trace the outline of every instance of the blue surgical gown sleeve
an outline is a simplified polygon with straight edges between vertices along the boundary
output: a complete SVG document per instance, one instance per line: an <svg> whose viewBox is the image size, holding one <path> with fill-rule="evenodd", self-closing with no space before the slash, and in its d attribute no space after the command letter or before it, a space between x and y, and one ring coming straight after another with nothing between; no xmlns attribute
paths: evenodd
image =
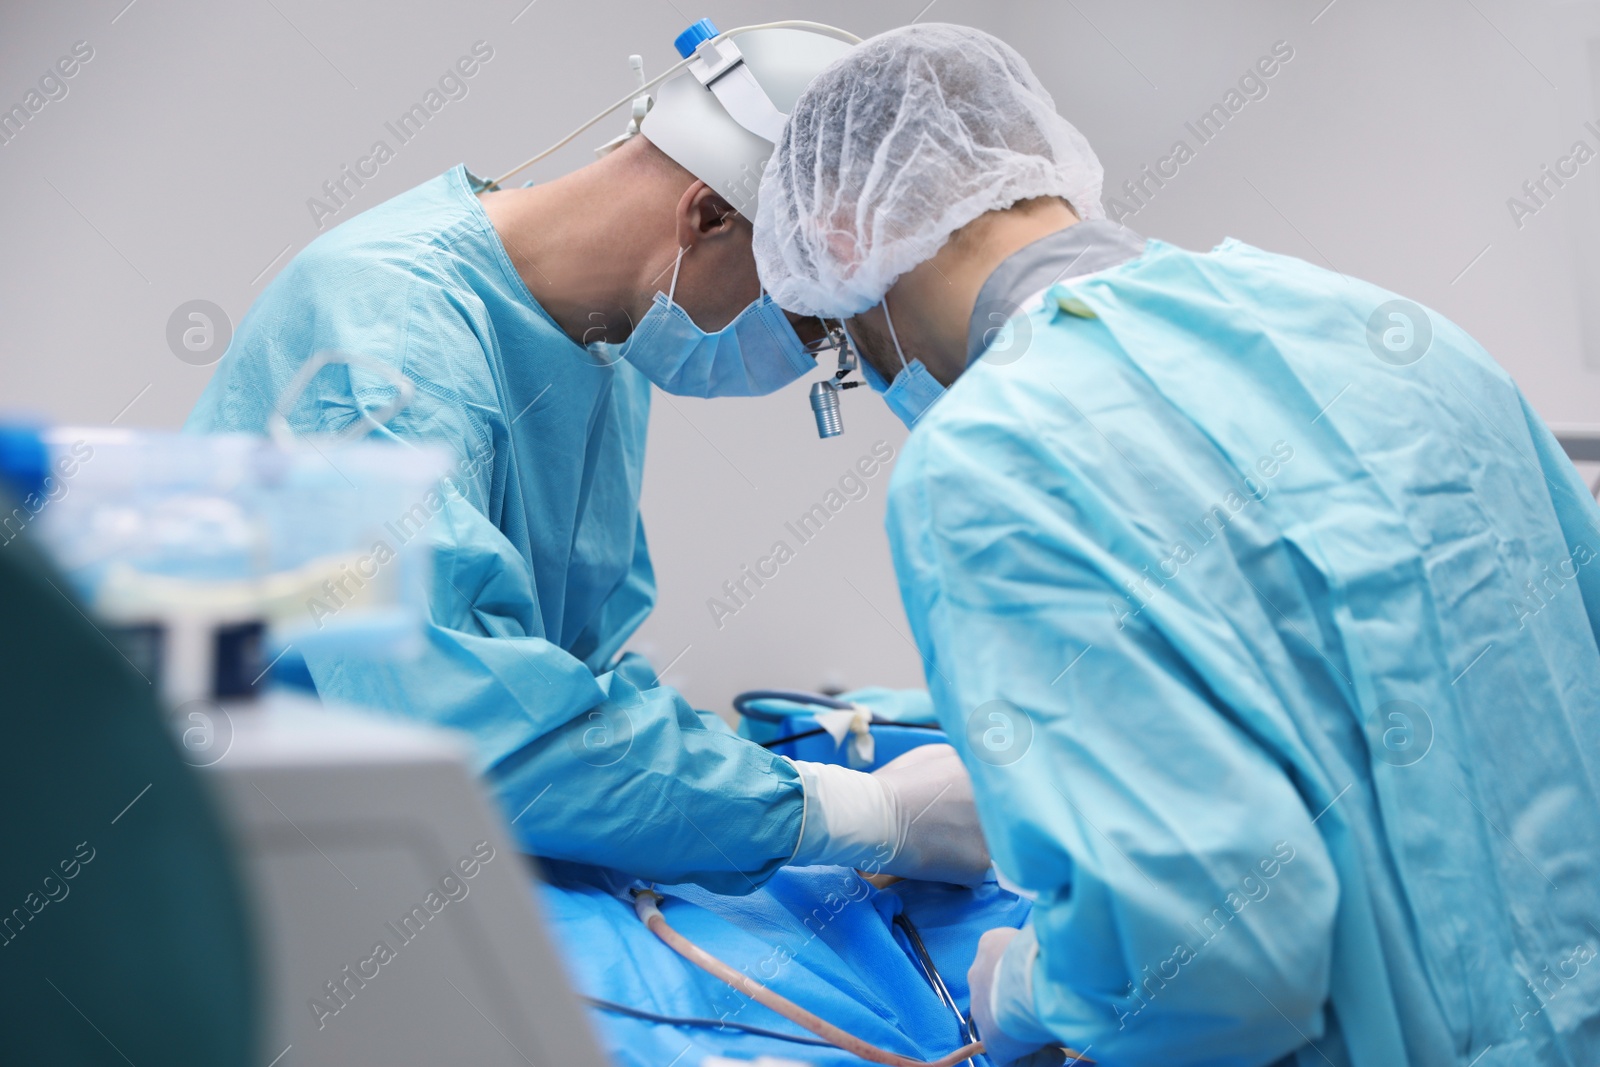
<svg viewBox="0 0 1600 1067"><path fill-rule="evenodd" d="M339 227L296 258L253 306L188 423L189 430L260 432L284 387L312 353L334 351L378 358L410 379L415 397L375 437L445 446L455 459L446 484L390 527L395 536L427 536L435 553L424 647L412 660L305 651L307 665L322 696L465 732L520 845L540 857L611 868L663 883L694 881L721 892L748 892L790 859L799 839L804 792L791 765L694 710L623 645L651 608L655 587L637 509L649 385L629 366L590 363L525 292L457 171ZM393 396L392 376L338 363L320 371L287 415L299 434L344 432Z"/></svg>
<svg viewBox="0 0 1600 1067"><path fill-rule="evenodd" d="M798 786L790 765L705 720L673 689L656 684L640 657L630 655L599 672L539 635L538 594L529 568L497 529L458 493L450 490L429 531L435 553L431 613L424 650L415 659L364 661L307 654L320 694L465 731L520 845L544 858L604 866L663 883L697 882L720 892L748 892L792 856L799 830Z"/></svg>
<svg viewBox="0 0 1600 1067"><path fill-rule="evenodd" d="M922 426L907 445L890 492L889 529L900 583L940 718L972 772L982 824L998 869L1036 897L1032 937L1018 937L1001 964L1001 1026L1019 1038L1054 1038L1107 1063L1267 1064L1322 1032L1338 889L1334 869L1314 821L1287 775L1225 710L1160 629L1127 614L1114 559L1079 526L1094 506L1073 496L1032 429L971 422L960 432ZM1031 998L1004 995L1031 986Z"/></svg>

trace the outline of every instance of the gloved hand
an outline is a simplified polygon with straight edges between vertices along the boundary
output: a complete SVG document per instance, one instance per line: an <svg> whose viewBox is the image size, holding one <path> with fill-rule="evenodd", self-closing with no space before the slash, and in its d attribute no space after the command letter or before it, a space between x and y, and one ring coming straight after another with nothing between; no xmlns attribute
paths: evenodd
<svg viewBox="0 0 1600 1067"><path fill-rule="evenodd" d="M971 781L954 748L948 744L919 745L871 774L888 792L894 813L897 846L893 858L883 865L883 872L910 878L974 885L982 881L992 862L977 818Z"/></svg>
<svg viewBox="0 0 1600 1067"><path fill-rule="evenodd" d="M833 864L853 866L873 874L886 873L908 878L972 885L982 881L991 863L977 818L970 779L950 744L921 745L870 774L831 765L792 761L805 787L806 813L800 841L791 864Z"/></svg>
<svg viewBox="0 0 1600 1067"><path fill-rule="evenodd" d="M993 992L999 966L1006 949L1021 931L1013 928L998 928L987 931L980 937L974 961L968 971L968 981L971 999L971 1013L980 1039L984 1042L987 1056L999 1067L1043 1067L1065 1063L1065 1056L1058 1047L1042 1047L1036 1042L1016 1039L1003 1031L994 1017Z"/></svg>

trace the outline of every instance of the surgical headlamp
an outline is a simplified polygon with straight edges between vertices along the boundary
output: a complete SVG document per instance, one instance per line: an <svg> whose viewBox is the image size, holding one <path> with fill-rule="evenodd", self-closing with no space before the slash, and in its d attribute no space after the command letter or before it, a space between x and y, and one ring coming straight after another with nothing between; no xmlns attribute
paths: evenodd
<svg viewBox="0 0 1600 1067"><path fill-rule="evenodd" d="M474 193L498 190L505 181L562 148L622 106L632 105L625 131L595 150L601 157L643 132L658 149L719 193L736 210L753 220L762 173L798 97L816 76L861 39L836 27L808 21L780 21L740 27L721 34L709 19L699 19L673 41L681 60L653 79L645 78L642 56L629 56L638 87L541 152L494 180L471 178ZM840 356L834 377L814 384L808 396L821 438L842 434L839 392L861 383L843 380L858 364L841 324L810 348L816 354L836 349Z"/></svg>
<svg viewBox="0 0 1600 1067"><path fill-rule="evenodd" d="M810 391L809 400L816 422L819 437L824 439L840 435L843 431L842 416L839 399L841 391L857 387L864 383L859 380L845 380L850 373L858 369L858 357L841 322L832 327L816 347L816 351L838 350L838 364L834 377L814 383Z"/></svg>

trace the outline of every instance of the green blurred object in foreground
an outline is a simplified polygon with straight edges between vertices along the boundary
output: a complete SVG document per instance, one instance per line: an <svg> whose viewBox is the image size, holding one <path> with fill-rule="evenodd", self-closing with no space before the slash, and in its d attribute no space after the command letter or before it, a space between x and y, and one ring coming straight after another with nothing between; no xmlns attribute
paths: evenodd
<svg viewBox="0 0 1600 1067"><path fill-rule="evenodd" d="M0 674L8 765L0 779L0 805L7 822L0 862L0 998L6 1017L0 1060L18 1064L202 1064L219 1067L257 1063L256 976L242 889L218 818L194 771L184 764L150 687L67 596L65 583L23 537L0 546Z"/></svg>

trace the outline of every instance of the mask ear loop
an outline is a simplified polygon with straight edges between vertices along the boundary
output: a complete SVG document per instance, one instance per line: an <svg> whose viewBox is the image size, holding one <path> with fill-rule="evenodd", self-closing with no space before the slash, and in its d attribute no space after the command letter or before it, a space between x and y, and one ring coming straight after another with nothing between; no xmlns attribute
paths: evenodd
<svg viewBox="0 0 1600 1067"><path fill-rule="evenodd" d="M680 247L677 253L671 282L669 288L668 297L669 303L675 303L675 291L683 258L688 249L687 247Z"/></svg>
<svg viewBox="0 0 1600 1067"><path fill-rule="evenodd" d="M902 363L902 369L909 371L909 363L906 358L897 337L888 306L886 293L882 301L887 326L898 355Z"/></svg>

